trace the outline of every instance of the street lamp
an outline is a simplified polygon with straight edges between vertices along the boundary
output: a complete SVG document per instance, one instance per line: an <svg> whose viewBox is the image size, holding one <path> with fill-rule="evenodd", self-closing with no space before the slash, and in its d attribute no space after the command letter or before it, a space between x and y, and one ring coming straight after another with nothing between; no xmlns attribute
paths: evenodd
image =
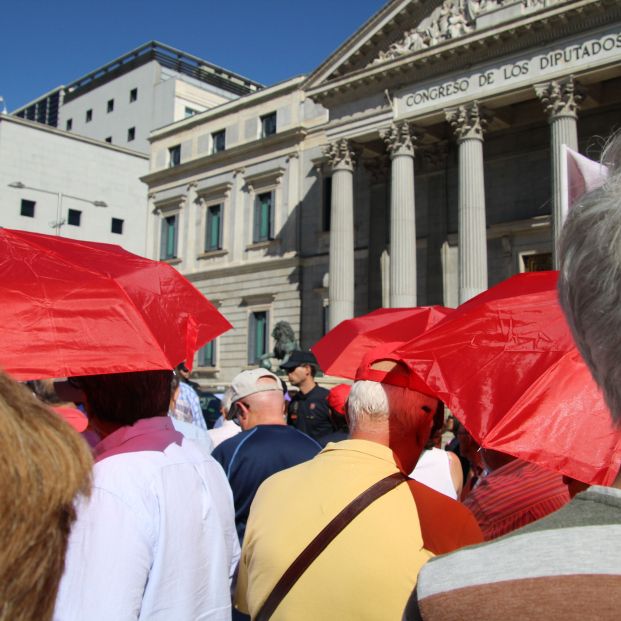
<svg viewBox="0 0 621 621"><path fill-rule="evenodd" d="M89 203L96 207L107 208L108 206L105 201L97 200L90 200L85 198L67 194L60 192L56 192L26 185L20 181L16 181L8 184L8 187L16 189L26 189L54 195L57 196L57 218L55 222L51 223L51 227L56 229L56 235L60 235L60 229L66 221L62 217L62 202L64 197Z"/></svg>

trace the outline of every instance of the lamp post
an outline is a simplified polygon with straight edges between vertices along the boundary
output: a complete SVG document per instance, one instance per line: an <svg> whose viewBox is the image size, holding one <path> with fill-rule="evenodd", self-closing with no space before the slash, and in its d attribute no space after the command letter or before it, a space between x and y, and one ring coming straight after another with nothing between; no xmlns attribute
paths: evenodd
<svg viewBox="0 0 621 621"><path fill-rule="evenodd" d="M60 192L56 192L26 185L20 181L16 181L8 184L8 187L16 189L27 189L57 196L57 217L55 222L51 223L51 227L56 229L56 235L60 236L60 230L62 225L66 223L66 220L62 218L62 206L63 198L68 198L89 203L96 207L107 208L108 206L105 201L97 200L92 200Z"/></svg>

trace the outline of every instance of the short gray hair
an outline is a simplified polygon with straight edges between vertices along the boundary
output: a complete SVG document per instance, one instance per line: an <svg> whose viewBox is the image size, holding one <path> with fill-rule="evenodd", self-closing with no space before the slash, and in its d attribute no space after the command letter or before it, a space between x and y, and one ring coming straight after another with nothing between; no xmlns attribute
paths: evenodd
<svg viewBox="0 0 621 621"><path fill-rule="evenodd" d="M407 388L366 380L359 380L353 384L347 400L347 415L350 433L366 423L373 423L386 421L390 414L394 415L402 412L413 412L417 410L419 393Z"/></svg>
<svg viewBox="0 0 621 621"><path fill-rule="evenodd" d="M221 402L221 409L226 419L232 404L233 394L233 390L231 386L228 386L225 390L222 397Z"/></svg>
<svg viewBox="0 0 621 621"><path fill-rule="evenodd" d="M618 166L621 152L621 134L617 134L605 149L602 162L610 167L610 175L604 186L583 196L579 203L570 210L559 240L560 276L558 285L560 302L572 331L575 341L595 380L602 389L614 422L621 426L621 170Z"/></svg>

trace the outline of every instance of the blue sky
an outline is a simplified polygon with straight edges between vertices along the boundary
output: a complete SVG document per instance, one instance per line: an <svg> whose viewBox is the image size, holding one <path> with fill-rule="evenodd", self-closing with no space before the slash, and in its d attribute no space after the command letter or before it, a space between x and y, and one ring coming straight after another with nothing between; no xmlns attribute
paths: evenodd
<svg viewBox="0 0 621 621"><path fill-rule="evenodd" d="M61 84L67 84L100 66L152 39L160 41L268 85L299 74L308 73L322 62L384 4L384 0L239 0L183 0L178 2L159 0L69 0L17 2L3 2L0 24L0 92L10 112Z"/></svg>

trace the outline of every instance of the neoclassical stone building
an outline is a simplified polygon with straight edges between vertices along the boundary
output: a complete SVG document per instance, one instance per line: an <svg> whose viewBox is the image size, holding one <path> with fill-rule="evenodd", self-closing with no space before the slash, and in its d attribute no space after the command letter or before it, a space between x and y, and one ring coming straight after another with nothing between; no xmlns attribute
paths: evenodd
<svg viewBox="0 0 621 621"><path fill-rule="evenodd" d="M219 306L236 328L200 354L199 367L207 381L224 382L270 347L269 331L278 320L289 320L306 348L339 321L384 306L455 305L516 272L551 268L555 264L554 241L562 221L561 144L597 158L604 138L621 123L621 3L615 0L391 0L311 74L256 92L152 133L151 171L143 180L149 185L151 206L149 240L152 255L172 262Z"/></svg>

